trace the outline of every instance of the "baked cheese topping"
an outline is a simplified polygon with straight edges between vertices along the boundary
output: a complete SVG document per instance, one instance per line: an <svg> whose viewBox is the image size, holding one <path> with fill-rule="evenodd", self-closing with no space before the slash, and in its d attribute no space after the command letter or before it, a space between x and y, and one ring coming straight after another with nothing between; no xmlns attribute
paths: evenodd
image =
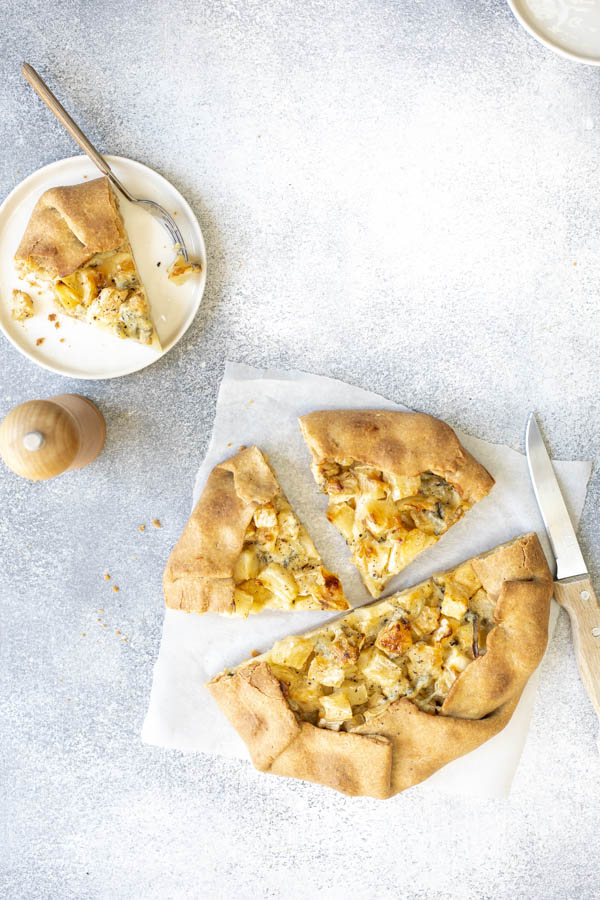
<svg viewBox="0 0 600 900"><path fill-rule="evenodd" d="M485 653L487 633L492 629L495 604L483 588L471 564L465 563L451 573L435 576L418 586L353 611L330 625L303 636L290 636L277 643L270 651L252 661L266 661L279 682L290 706L301 719L323 728L351 731L380 713L391 702L404 697L414 702L421 710L434 714L439 710L456 678L476 657Z"/></svg>
<svg viewBox="0 0 600 900"><path fill-rule="evenodd" d="M12 295L11 318L16 321L23 322L34 315L34 307L32 297L27 293L17 289L13 289Z"/></svg>
<svg viewBox="0 0 600 900"><path fill-rule="evenodd" d="M62 311L78 319L107 328L121 338L130 338L144 344L152 343L154 332L148 301L138 275L130 249L127 245L118 250L95 254L83 267L66 277L56 280L54 287L57 302Z"/></svg>
<svg viewBox="0 0 600 900"><path fill-rule="evenodd" d="M350 459L325 461L313 467L316 481L329 498L327 517L343 535L352 553L352 561L358 568L366 586L374 598L380 595L389 579L407 566L415 557L432 544L460 518L472 505L462 500L455 487L436 474L427 472L411 477L399 477Z"/></svg>
<svg viewBox="0 0 600 900"><path fill-rule="evenodd" d="M129 338L144 344L151 344L156 336L146 295L138 274L129 243L125 242L120 249L95 254L82 266L69 275L52 280L55 304L61 312L92 325L103 327L121 338ZM28 271L29 276L47 280L48 275L42 270ZM28 270L22 262L18 268Z"/></svg>
<svg viewBox="0 0 600 900"><path fill-rule="evenodd" d="M310 536L283 495L278 493L272 501L258 507L246 531L242 550L235 566L233 576L235 584L234 597L237 616L256 613L266 607L279 610L302 609L331 609L344 610L348 608L339 579L325 568Z"/></svg>

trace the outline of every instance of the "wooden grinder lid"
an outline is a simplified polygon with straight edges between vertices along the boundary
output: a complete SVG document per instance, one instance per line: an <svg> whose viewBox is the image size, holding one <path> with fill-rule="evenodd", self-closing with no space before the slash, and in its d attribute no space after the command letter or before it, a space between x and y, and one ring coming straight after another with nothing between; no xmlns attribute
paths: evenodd
<svg viewBox="0 0 600 900"><path fill-rule="evenodd" d="M80 442L80 433L76 420L65 408L49 400L33 400L24 403L10 411L0 427L0 454L9 468L20 476L36 481L52 478L70 468L78 453Z"/></svg>

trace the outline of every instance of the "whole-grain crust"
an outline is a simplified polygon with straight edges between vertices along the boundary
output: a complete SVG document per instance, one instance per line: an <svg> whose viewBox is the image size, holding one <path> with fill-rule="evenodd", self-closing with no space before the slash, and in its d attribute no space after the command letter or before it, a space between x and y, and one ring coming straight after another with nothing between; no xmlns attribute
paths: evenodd
<svg viewBox="0 0 600 900"><path fill-rule="evenodd" d="M270 501L280 490L277 480L258 447L250 447L239 452L213 469L208 478L206 486L168 560L163 579L165 602L171 608L203 613L207 612L230 613L235 612L233 570L242 549L245 532L258 506Z"/></svg>
<svg viewBox="0 0 600 900"><path fill-rule="evenodd" d="M471 662L455 681L438 716L426 712L405 698L390 703L378 716L349 733L318 728L297 718L286 700L282 687L265 660L250 661L233 672L224 672L207 684L209 691L246 744L255 767L266 772L310 780L349 794L386 798L420 782L451 761L467 753L497 734L509 722L525 685L542 658L546 646L549 606L553 588L552 578L536 534L526 534L470 561L486 589L496 599L495 626L489 633L486 654Z"/></svg>
<svg viewBox="0 0 600 900"><path fill-rule="evenodd" d="M51 188L43 193L37 202L15 256L17 263L22 262L31 270L39 270L53 278L62 278L72 273L97 253L115 250L121 247L127 239L115 196L107 178L102 177L74 185Z"/></svg>
<svg viewBox="0 0 600 900"><path fill-rule="evenodd" d="M483 498L493 487L494 481L491 476L460 443L454 431L445 422L425 414L383 410L333 410L312 412L299 418L300 427L315 465L327 460L352 459L398 476L411 477L430 471L442 477L456 488L462 499L472 504Z"/></svg>

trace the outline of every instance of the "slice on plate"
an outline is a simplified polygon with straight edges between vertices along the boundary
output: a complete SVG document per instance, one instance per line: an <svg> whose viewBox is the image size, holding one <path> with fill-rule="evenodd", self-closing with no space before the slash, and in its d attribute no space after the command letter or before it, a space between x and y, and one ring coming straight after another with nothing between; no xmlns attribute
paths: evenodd
<svg viewBox="0 0 600 900"><path fill-rule="evenodd" d="M211 694L245 742L255 766L263 771L315 781L351 795L388 797L423 780L445 764L482 744L507 724L528 679L541 660L546 646L549 606L553 588L552 578L536 535L530 533L390 597L355 610L305 635L284 638L263 654L217 676L208 685Z"/></svg>
<svg viewBox="0 0 600 900"><path fill-rule="evenodd" d="M339 579L325 568L310 536L293 511L264 455L256 446L241 451L212 470L204 490L178 542L170 555L163 578L164 593L167 607L201 613L210 612L245 616L266 609L289 610L347 610L348 606Z"/></svg>
<svg viewBox="0 0 600 900"><path fill-rule="evenodd" d="M476 503L490 491L494 483L489 473L461 445L452 429L441 421L425 414L379 411L338 410L313 412L300 418L301 430L312 455L312 469L316 482L329 497L327 516L345 538L365 585L373 597L380 596L390 578L401 571L426 548L432 545Z"/></svg>
<svg viewBox="0 0 600 900"><path fill-rule="evenodd" d="M107 178L99 178L76 185L53 188L42 194L35 207L15 256L18 274L32 283L52 289L55 306L60 312L118 336L161 349L147 296L136 266L115 195Z"/></svg>

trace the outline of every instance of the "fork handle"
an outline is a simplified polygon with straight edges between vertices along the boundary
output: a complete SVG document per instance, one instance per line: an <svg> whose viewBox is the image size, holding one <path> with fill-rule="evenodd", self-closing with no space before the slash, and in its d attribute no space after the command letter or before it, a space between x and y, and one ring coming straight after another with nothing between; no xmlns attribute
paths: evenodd
<svg viewBox="0 0 600 900"><path fill-rule="evenodd" d="M84 134L32 66L23 62L21 71L25 78L75 141L92 161L109 179L129 200L134 201L134 199L113 173L109 165Z"/></svg>

